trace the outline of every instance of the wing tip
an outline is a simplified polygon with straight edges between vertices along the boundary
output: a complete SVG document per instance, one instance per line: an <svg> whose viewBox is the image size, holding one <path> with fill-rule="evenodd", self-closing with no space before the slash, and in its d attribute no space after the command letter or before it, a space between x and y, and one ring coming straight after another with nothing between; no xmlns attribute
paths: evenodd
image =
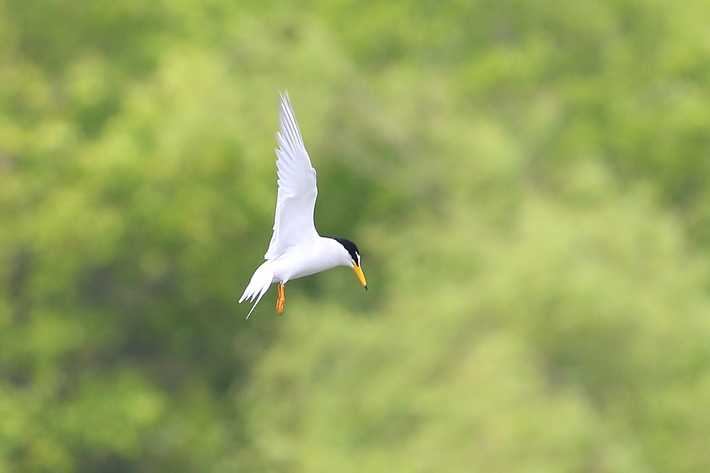
<svg viewBox="0 0 710 473"><path fill-rule="evenodd" d="M278 90L279 97L282 104L289 104L290 106L290 98L287 90Z"/></svg>
<svg viewBox="0 0 710 473"><path fill-rule="evenodd" d="M292 106L290 100L288 92L278 90L281 101L281 108L279 116L280 132L280 141L278 132L276 136L279 147L286 143L293 148L292 152L302 148L305 153L305 146L297 120Z"/></svg>

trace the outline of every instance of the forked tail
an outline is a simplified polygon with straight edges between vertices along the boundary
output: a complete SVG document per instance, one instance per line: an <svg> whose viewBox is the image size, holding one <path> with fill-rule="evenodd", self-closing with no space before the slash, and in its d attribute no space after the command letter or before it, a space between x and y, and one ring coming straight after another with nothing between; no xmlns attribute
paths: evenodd
<svg viewBox="0 0 710 473"><path fill-rule="evenodd" d="M263 296L268 290L273 280L274 273L266 269L262 265L256 270L251 279L243 294L240 298L238 302L241 303L246 300L250 302L255 301L246 318L247 320Z"/></svg>

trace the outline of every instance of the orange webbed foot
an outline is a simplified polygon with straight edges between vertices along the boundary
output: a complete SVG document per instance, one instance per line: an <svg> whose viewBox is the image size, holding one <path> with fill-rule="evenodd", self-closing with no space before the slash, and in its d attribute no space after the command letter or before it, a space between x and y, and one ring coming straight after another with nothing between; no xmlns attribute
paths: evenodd
<svg viewBox="0 0 710 473"><path fill-rule="evenodd" d="M279 314L283 312L285 300L285 295L284 284L279 284L278 289L278 298L276 304L276 309Z"/></svg>

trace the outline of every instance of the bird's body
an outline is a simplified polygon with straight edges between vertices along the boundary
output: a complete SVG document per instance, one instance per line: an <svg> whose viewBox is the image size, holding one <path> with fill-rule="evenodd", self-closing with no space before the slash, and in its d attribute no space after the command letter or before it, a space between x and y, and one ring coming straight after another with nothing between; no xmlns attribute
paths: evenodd
<svg viewBox="0 0 710 473"><path fill-rule="evenodd" d="M332 238L318 236L310 245L290 247L283 253L274 259L265 261L260 267L273 273L272 283L284 282L314 274L339 266L351 266L349 254L342 252L342 245Z"/></svg>
<svg viewBox="0 0 710 473"><path fill-rule="evenodd" d="M360 254L355 244L346 239L323 237L319 235L314 226L313 217L317 191L317 178L304 145L288 96L281 95L280 132L276 135L279 146L277 150L278 187L276 213L272 239L265 255L266 260L255 272L239 301L256 301L247 318L273 283L279 283L279 298L277 302L277 311L282 312L284 301L284 285L290 280L314 274L339 266L352 266L363 285L367 288L365 279L360 267Z"/></svg>

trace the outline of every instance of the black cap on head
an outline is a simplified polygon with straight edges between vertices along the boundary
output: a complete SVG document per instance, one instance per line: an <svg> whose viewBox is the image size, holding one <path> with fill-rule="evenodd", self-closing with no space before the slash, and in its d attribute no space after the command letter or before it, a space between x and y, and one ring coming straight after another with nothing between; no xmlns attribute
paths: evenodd
<svg viewBox="0 0 710 473"><path fill-rule="evenodd" d="M355 243L347 239L341 238L332 238L339 242L349 253L353 261L359 266L360 264L360 256L359 251Z"/></svg>

